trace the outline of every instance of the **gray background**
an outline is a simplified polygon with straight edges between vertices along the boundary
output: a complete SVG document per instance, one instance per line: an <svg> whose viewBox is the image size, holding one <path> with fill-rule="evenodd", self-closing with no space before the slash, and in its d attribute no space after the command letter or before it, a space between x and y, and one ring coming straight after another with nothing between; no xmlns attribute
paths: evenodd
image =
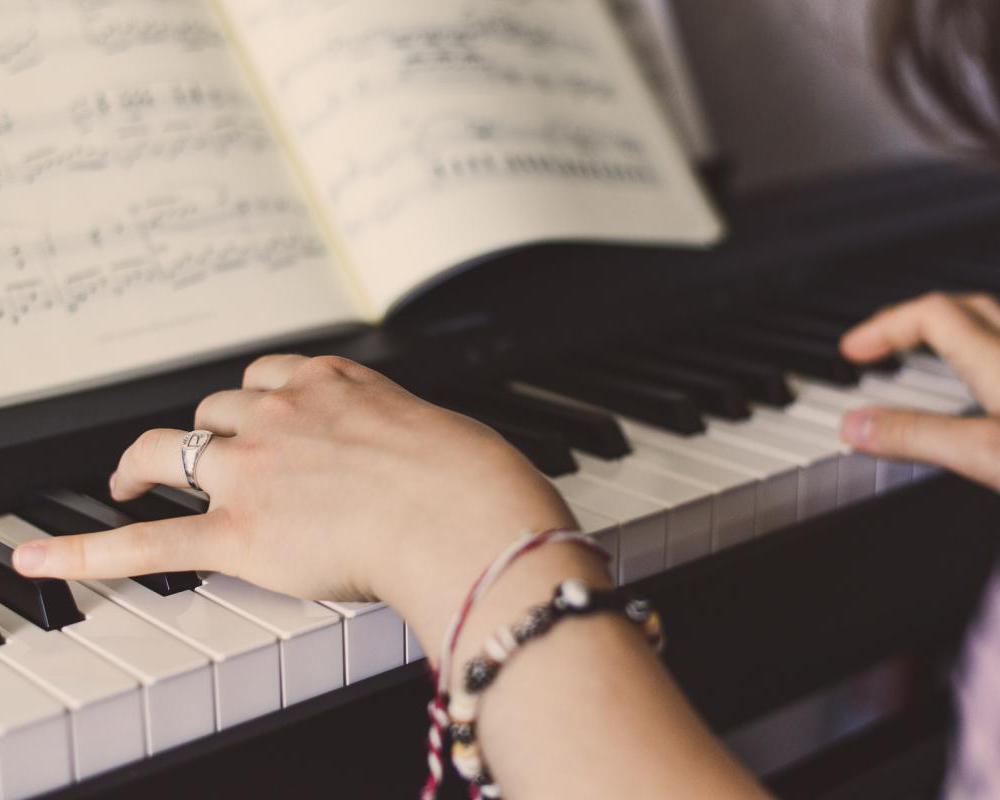
<svg viewBox="0 0 1000 800"><path fill-rule="evenodd" d="M885 98L873 74L867 37L869 4L879 0L672 0L712 128L722 151L736 162L735 188L741 190L873 163L881 163L931 152Z"/></svg>

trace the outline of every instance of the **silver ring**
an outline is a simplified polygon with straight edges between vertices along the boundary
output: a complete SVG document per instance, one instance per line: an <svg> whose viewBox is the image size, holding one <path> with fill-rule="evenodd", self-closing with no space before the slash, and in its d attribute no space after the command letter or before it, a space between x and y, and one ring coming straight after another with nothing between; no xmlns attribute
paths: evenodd
<svg viewBox="0 0 1000 800"><path fill-rule="evenodd" d="M199 491L203 491L197 480L196 473L198 462L214 436L212 432L205 430L194 430L184 435L181 444L181 458L183 470L188 483L191 488Z"/></svg>

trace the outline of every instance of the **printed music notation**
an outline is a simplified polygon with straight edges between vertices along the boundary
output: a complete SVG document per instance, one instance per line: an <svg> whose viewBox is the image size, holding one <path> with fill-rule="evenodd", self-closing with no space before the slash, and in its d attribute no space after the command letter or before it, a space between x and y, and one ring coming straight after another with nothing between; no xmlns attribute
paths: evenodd
<svg viewBox="0 0 1000 800"><path fill-rule="evenodd" d="M205 186L159 195L130 205L121 216L76 232L63 230L56 233L0 225L0 324L18 325L33 318L52 313L71 315L85 305L153 289L162 304L164 292L180 292L211 280L212 276L237 271L263 270L270 272L326 259L325 245L313 234L305 207L284 197L256 196L229 198L221 187Z"/></svg>
<svg viewBox="0 0 1000 800"><path fill-rule="evenodd" d="M658 186L661 177L643 138L620 111L620 77L608 64L607 46L580 17L593 14L598 0L420 0L398 11L358 0L338 2L247 0L228 9L243 27L293 137L303 149L338 229L349 238L378 231L424 199L462 186L539 181L570 186ZM277 47L274 43L292 38L301 44L293 53Z"/></svg>
<svg viewBox="0 0 1000 800"><path fill-rule="evenodd" d="M3 23L0 29L0 71L15 73L29 69L41 62L43 55L41 41L40 18L41 10L36 0L7 0L4 5L3 14Z"/></svg>
<svg viewBox="0 0 1000 800"><path fill-rule="evenodd" d="M241 151L257 152L273 148L273 140L252 100L232 87L212 85L199 79L155 85L125 86L113 89L99 89L69 102L64 109L46 112L38 110L18 116L0 109L0 192L17 185L31 184L64 172L98 172L112 167L129 168L145 160L174 161L190 153L204 153L220 159Z"/></svg>
<svg viewBox="0 0 1000 800"><path fill-rule="evenodd" d="M515 123L501 117L443 114L422 120L416 132L404 128L362 157L344 159L326 185L326 193L341 228L348 235L364 234L368 229L383 226L421 197L454 184L546 180L608 186L657 186L662 178L643 141L627 130L575 124L559 119L545 120L535 124ZM392 194L372 194L371 186L393 185Z"/></svg>
<svg viewBox="0 0 1000 800"><path fill-rule="evenodd" d="M172 0L164 2L138 4L129 0L3 0L3 25L0 29L0 73L16 74L41 65L49 52L88 49L107 54L117 54L144 47L169 46L187 52L223 48L226 42L206 9L204 0ZM52 21L57 15L60 21L53 26Z"/></svg>
<svg viewBox="0 0 1000 800"><path fill-rule="evenodd" d="M226 42L216 26L203 13L204 0L173 0L169 3L143 4L142 13L137 13L135 1L126 0L77 0L84 42L110 53L121 53L134 48L170 44L186 51L220 47Z"/></svg>
<svg viewBox="0 0 1000 800"><path fill-rule="evenodd" d="M296 129L304 136L336 122L339 115L356 111L358 106L396 93L442 89L446 91L527 91L584 101L607 101L615 96L615 87L595 62L593 48L584 38L576 37L554 26L503 10L501 4L471 0L458 19L426 24L374 26L351 35L334 33L283 66L275 82L279 92L310 91L315 97L318 76L322 76L321 98L295 119Z"/></svg>

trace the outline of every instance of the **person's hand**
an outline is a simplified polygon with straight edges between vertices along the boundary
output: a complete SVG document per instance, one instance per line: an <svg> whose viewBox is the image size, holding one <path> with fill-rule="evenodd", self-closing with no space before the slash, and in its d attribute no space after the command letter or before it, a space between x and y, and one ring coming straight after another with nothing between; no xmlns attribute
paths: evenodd
<svg viewBox="0 0 1000 800"><path fill-rule="evenodd" d="M982 417L962 418L910 411L867 408L852 412L845 417L842 431L844 439L859 450L885 457L919 461L940 465L1000 491L1000 305L988 295L948 295L936 293L883 310L847 333L840 344L846 357L861 363L876 361L888 355L926 344L949 363L956 373L969 387L986 413Z"/></svg>
<svg viewBox="0 0 1000 800"><path fill-rule="evenodd" d="M432 596L450 612L486 563L522 532L574 525L573 518L551 485L495 432L467 418L422 401L379 374L343 358L278 355L258 359L246 371L242 390L219 392L202 401L194 425L217 433L198 464L197 478L212 500L206 515L134 525L109 532L51 539L18 547L14 560L19 570L29 575L82 579L99 579L186 569L221 571L284 593L315 599L384 599L416 615ZM158 484L186 487L180 456L181 430L153 430L142 435L124 454L112 481L112 495L122 502L136 497Z"/></svg>

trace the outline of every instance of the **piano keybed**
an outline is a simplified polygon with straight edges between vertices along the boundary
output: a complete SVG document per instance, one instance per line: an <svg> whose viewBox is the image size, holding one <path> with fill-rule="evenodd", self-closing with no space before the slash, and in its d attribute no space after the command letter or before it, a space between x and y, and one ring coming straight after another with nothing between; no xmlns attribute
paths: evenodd
<svg viewBox="0 0 1000 800"><path fill-rule="evenodd" d="M957 265L945 278L916 261L908 271L885 278L864 272L846 291L840 278L777 298L758 310L716 320L678 338L670 327L546 359L431 387L413 386L433 400L491 424L547 475L586 531L607 550L616 582L627 585L721 553L928 478L936 469L856 454L839 440L843 412L875 403L957 415L975 409L974 399L946 365L928 353L916 352L863 369L845 362L836 349L842 331L882 304L934 288L1000 290L1000 279L976 262ZM340 691L425 657L411 632L391 608L379 603L311 602L281 596L223 575L181 573L69 584L82 618L49 631L7 607L0 573L0 800L16 800L79 782L320 696ZM134 521L202 512L204 500L185 492L161 489L138 501L119 505L109 497L101 474L36 495L0 518L0 543L12 546L39 535L110 529Z"/></svg>

